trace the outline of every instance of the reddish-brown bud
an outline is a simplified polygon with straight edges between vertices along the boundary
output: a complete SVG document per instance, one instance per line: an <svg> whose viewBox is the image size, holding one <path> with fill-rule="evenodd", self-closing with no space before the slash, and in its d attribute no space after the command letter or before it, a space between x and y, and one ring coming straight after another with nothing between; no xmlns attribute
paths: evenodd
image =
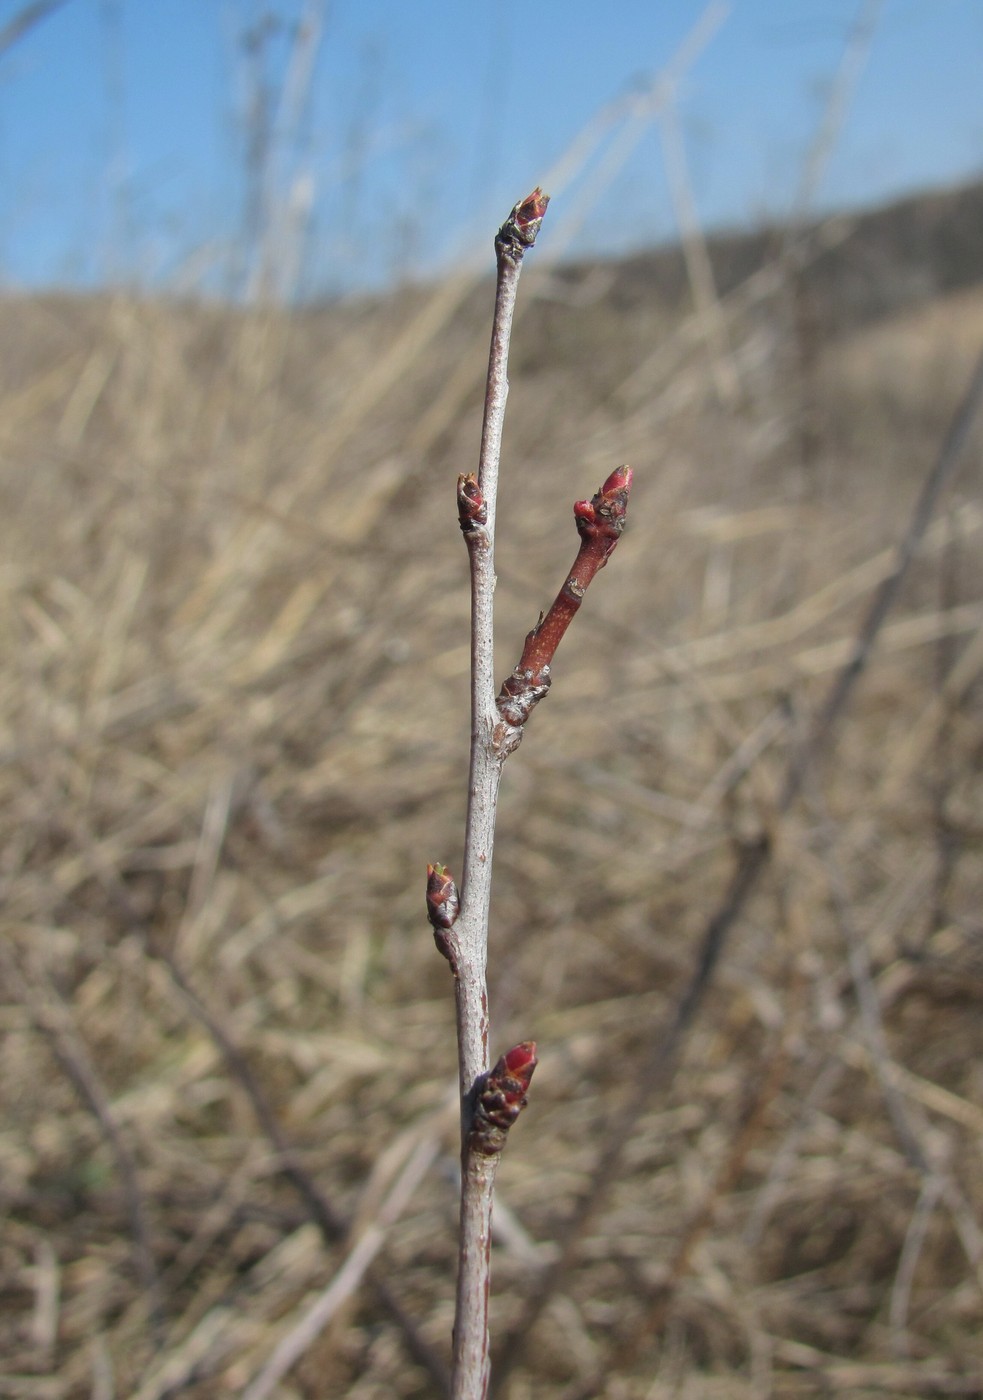
<svg viewBox="0 0 983 1400"><path fill-rule="evenodd" d="M627 465L621 465L613 470L600 489L600 494L605 497L617 492L624 492L626 496L630 490L633 479L633 469Z"/></svg>
<svg viewBox="0 0 983 1400"><path fill-rule="evenodd" d="M503 1055L493 1071L492 1076L503 1071L512 1078L521 1081L527 1091L533 1073L538 1062L535 1042L522 1042Z"/></svg>
<svg viewBox="0 0 983 1400"><path fill-rule="evenodd" d="M496 250L499 257L505 257L515 264L520 263L524 254L536 241L550 197L537 187L533 192L515 206L499 231L495 241Z"/></svg>
<svg viewBox="0 0 983 1400"><path fill-rule="evenodd" d="M469 1140L472 1150L486 1156L496 1155L503 1150L509 1129L525 1106L530 1082L537 1063L535 1042L523 1042L504 1054L490 1071L476 1084L474 1112Z"/></svg>
<svg viewBox="0 0 983 1400"><path fill-rule="evenodd" d="M551 196L545 194L538 185L535 190L515 207L512 217L523 239L531 246L537 236Z"/></svg>
<svg viewBox="0 0 983 1400"><path fill-rule="evenodd" d="M487 504L481 492L475 474L459 475L457 493L459 519L461 528L466 534L487 523Z"/></svg>
<svg viewBox="0 0 983 1400"><path fill-rule="evenodd" d="M445 866L438 864L428 864L426 899L428 918L434 929L450 929L459 915L459 897L456 885Z"/></svg>
<svg viewBox="0 0 983 1400"><path fill-rule="evenodd" d="M575 519L578 531L585 542L602 541L604 546L602 564L612 551L624 529L628 502L633 476L632 468L626 465L617 468L612 472L592 499L577 501L574 506Z"/></svg>
<svg viewBox="0 0 983 1400"><path fill-rule="evenodd" d="M531 671L523 671L518 665L504 682L496 700L496 705L501 716L510 727L519 728L526 723L532 710L548 692L551 682L549 665L545 665L535 674Z"/></svg>

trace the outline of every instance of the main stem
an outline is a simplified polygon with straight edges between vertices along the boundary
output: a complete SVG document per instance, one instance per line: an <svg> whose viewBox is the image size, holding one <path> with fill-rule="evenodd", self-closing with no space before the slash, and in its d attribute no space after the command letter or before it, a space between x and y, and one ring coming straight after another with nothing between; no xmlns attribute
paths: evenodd
<svg viewBox="0 0 983 1400"><path fill-rule="evenodd" d="M494 729L498 719L494 667L495 518L502 434L508 390L507 370L509 343L521 263L500 255L477 487L485 506L486 524L466 533L471 567L471 737L465 845L462 878L461 914L454 928L460 945L461 966L457 984L460 1084L463 1103L479 1075L488 1068L488 1022L485 977L495 821L502 762L494 747Z"/></svg>
<svg viewBox="0 0 983 1400"><path fill-rule="evenodd" d="M495 523L499 467L508 384L507 365L517 286L524 252L532 245L547 203L539 190L515 208L496 239L498 271L478 475L462 480L459 495L461 521L469 551L471 571L471 739L468 798L460 913L453 927L461 1112L462 1175L459 1259L452 1381L452 1400L485 1400L489 1377L489 1343L488 1322L492 1196L498 1156L478 1152L471 1139L476 1085L489 1068L489 1028L486 968L495 820L503 758L496 750L494 735L498 717L495 701L493 612Z"/></svg>

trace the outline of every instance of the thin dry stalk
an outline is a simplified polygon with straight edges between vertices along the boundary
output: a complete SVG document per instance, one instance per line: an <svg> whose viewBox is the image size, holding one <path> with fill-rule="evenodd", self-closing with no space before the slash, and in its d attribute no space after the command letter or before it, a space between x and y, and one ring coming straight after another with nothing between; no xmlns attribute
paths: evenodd
<svg viewBox="0 0 983 1400"><path fill-rule="evenodd" d="M0 56L13 46L37 24L66 4L68 0L33 0L33 3L26 4L0 31Z"/></svg>
<svg viewBox="0 0 983 1400"><path fill-rule="evenodd" d="M868 58L883 6L883 0L861 0L856 16L848 34L839 66L822 113L820 122L803 165L800 183L789 219L789 231L792 238L801 233L802 226L814 201L830 158L843 127L848 108Z"/></svg>
<svg viewBox="0 0 983 1400"><path fill-rule="evenodd" d="M5 977L29 1011L38 1030L48 1041L54 1057L86 1108L91 1112L112 1155L123 1192L131 1231L134 1267L146 1300L147 1309L156 1331L161 1335L164 1322L157 1269L155 1265L144 1197L135 1160L127 1145L111 1105L109 1096L84 1045L73 1024L70 1011L47 979L41 988L34 987L22 973L8 949L0 947L0 959Z"/></svg>
<svg viewBox="0 0 983 1400"><path fill-rule="evenodd" d="M569 208L557 239L555 229L548 262L552 266L573 243L594 210L598 209L652 122L673 99L683 79L728 16L730 6L721 0L711 0L666 66L647 81L644 91L620 95L594 113L545 175L544 182L556 196L580 176L581 182L576 204ZM432 404L420 417L406 439L411 457L425 457L432 449L435 440L458 413L477 377L469 356L462 358L455 372L448 375ZM613 131L616 135L593 170L589 169L600 147Z"/></svg>
<svg viewBox="0 0 983 1400"><path fill-rule="evenodd" d="M812 785L823 820L819 832L819 841L827 871L830 897L847 949L847 962L859 1009L859 1017L866 1046L889 1117L906 1159L922 1178L922 1188L905 1240L892 1295L891 1317L897 1339L901 1336L911 1282L928 1221L937 1200L943 1200L952 1214L954 1227L970 1266L978 1272L981 1258L980 1234L957 1186L942 1165L937 1164L924 1126L909 1103L887 1047L877 990L874 981L869 950L852 916L841 871L830 840L830 821L816 783Z"/></svg>
<svg viewBox="0 0 983 1400"><path fill-rule="evenodd" d="M326 1245L335 1245L348 1235L348 1222L326 1196L303 1166L280 1126L270 1104L246 1058L217 1018L197 995L174 958L164 950L157 951L193 1015L206 1030L223 1056L229 1073L245 1092L261 1129L277 1155L281 1172L294 1188ZM424 1339L400 1303L381 1272L373 1267L373 1260L384 1242L381 1237L371 1252L364 1245L359 1254L358 1282L366 1275L379 1301L400 1329L409 1352L429 1374L439 1394L449 1394L449 1380L443 1362Z"/></svg>
<svg viewBox="0 0 983 1400"><path fill-rule="evenodd" d="M659 115L665 165L695 311L706 342L716 392L722 405L732 407L739 403L740 382L736 364L729 345L726 319L717 290L713 268L705 236L701 227L687 167L684 143L675 104L668 101Z"/></svg>
<svg viewBox="0 0 983 1400"><path fill-rule="evenodd" d="M243 1393L242 1400L266 1400L280 1381L314 1343L332 1318L361 1285L370 1266L384 1244L388 1227L398 1219L409 1203L416 1189L430 1169L439 1149L439 1139L432 1135L419 1142L374 1220L352 1246L343 1264L329 1285L279 1343L262 1371Z"/></svg>
<svg viewBox="0 0 983 1400"><path fill-rule="evenodd" d="M907 1321L914 1278L919 1258L926 1239L930 1222L944 1189L943 1179L935 1172L925 1178L906 1233L890 1298L889 1316L895 1349L900 1356L907 1356L911 1350L907 1330Z"/></svg>
<svg viewBox="0 0 983 1400"><path fill-rule="evenodd" d="M635 1325L630 1333L604 1361L603 1367L565 1391L561 1400L588 1400L602 1393L605 1378L614 1368L619 1373L628 1374L649 1345L663 1333L670 1310L682 1279L692 1266L692 1260L700 1242L713 1225L719 1204L732 1190L763 1127L768 1109L779 1092L788 1066L789 1035L785 1032L769 1057L761 1078L750 1094L734 1133L730 1149L717 1171L699 1206L681 1232L665 1273L650 1301L642 1325Z"/></svg>
<svg viewBox="0 0 983 1400"><path fill-rule="evenodd" d="M925 480L905 533L898 547L894 569L883 582L857 635L850 660L837 677L815 722L809 744L798 765L791 765L780 807L785 810L797 796L802 784L802 763L819 755L828 744L830 734L868 663L876 640L905 580L943 492L950 482L961 459L983 400L983 353L981 349L966 389L953 417L937 458Z"/></svg>

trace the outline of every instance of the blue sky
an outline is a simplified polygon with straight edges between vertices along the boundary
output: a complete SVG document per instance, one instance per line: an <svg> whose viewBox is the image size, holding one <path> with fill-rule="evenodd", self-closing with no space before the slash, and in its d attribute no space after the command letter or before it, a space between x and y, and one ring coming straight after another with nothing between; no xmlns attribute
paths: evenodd
<svg viewBox="0 0 983 1400"><path fill-rule="evenodd" d="M513 202L548 175L581 134L620 98L646 92L707 8L703 0L527 0L523 7L426 0L68 0L0 57L0 282L8 286L93 285L117 279L241 294L260 266L248 229L265 229L266 274L282 292L336 292L436 272L446 261L484 245ZM983 173L983 0L732 0L720 25L681 77L673 106L696 212L705 227L781 218L792 206L852 29L861 15L876 21L867 57L815 193L816 209L862 204ZM638 119L614 197L601 177L630 132L618 108L588 162L555 187L551 223L570 252L614 252L673 237L676 225L658 119ZM249 223L245 113L260 91L280 115L272 122L259 225ZM311 76L292 120L284 120L282 99L299 18L322 12L324 25ZM26 1L0 0L0 34ZM593 175L599 183L600 202L588 207ZM249 65L244 39L259 32Z"/></svg>

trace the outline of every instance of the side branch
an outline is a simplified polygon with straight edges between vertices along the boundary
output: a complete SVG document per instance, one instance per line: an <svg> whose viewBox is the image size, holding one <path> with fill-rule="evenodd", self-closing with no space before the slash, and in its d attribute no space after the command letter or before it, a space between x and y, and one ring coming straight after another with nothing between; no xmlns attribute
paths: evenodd
<svg viewBox="0 0 983 1400"><path fill-rule="evenodd" d="M496 745L504 757L517 746L525 723L534 707L547 692L551 682L550 667L558 645L579 608L589 585L599 570L604 567L623 533L633 475L631 466L620 466L612 472L592 499L575 502L574 513L581 544L573 566L551 607L527 636L520 660L503 685L496 702L502 722L496 730Z"/></svg>

